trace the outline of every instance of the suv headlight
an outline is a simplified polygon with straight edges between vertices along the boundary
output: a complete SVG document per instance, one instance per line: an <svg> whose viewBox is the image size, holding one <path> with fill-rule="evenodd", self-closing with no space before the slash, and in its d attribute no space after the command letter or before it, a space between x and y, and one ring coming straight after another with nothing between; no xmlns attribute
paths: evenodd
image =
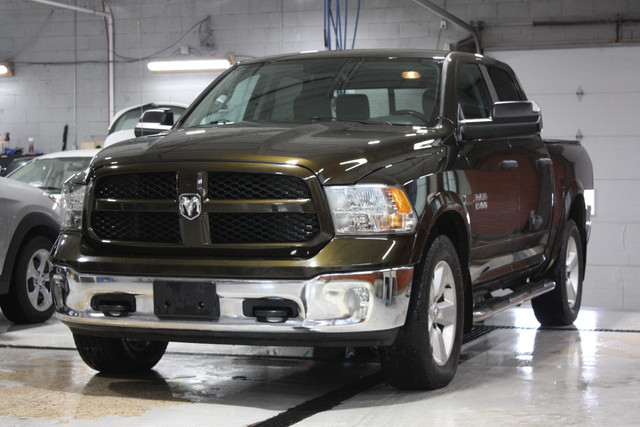
<svg viewBox="0 0 640 427"><path fill-rule="evenodd" d="M355 186L330 186L325 189L334 224L336 234L402 233L409 233L415 230L417 222L415 213L404 191L399 188L380 185L357 185Z"/></svg>
<svg viewBox="0 0 640 427"><path fill-rule="evenodd" d="M64 186L62 197L62 230L71 231L80 231L82 227L82 223L83 207L87 185L67 181Z"/></svg>

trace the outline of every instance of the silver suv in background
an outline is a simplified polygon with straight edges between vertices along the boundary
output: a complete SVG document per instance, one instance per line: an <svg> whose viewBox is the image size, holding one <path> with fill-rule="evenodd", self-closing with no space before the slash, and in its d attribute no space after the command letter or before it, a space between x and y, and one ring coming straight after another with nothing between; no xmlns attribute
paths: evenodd
<svg viewBox="0 0 640 427"><path fill-rule="evenodd" d="M82 150L77 150L63 151L39 156L5 176L10 179L19 181L30 185L39 189L53 200L60 204L60 198L64 182L74 174L86 168L89 164L94 155L101 151L98 149L86 149Z"/></svg>
<svg viewBox="0 0 640 427"><path fill-rule="evenodd" d="M50 250L58 234L60 213L58 205L40 190L24 183L0 177L0 306L6 318L15 323L39 323L48 320L53 312L48 260Z"/></svg>

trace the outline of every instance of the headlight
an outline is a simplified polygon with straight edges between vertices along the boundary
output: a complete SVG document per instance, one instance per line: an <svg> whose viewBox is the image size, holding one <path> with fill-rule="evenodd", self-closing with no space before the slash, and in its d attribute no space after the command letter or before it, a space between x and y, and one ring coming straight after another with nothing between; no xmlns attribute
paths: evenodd
<svg viewBox="0 0 640 427"><path fill-rule="evenodd" d="M414 231L417 223L414 211L403 189L379 185L358 185L356 186L330 186L325 189L335 228L337 234L402 233L406 233Z"/></svg>
<svg viewBox="0 0 640 427"><path fill-rule="evenodd" d="M64 186L62 197L62 229L69 231L79 231L82 227L82 221L83 207L86 189L86 185L67 181Z"/></svg>

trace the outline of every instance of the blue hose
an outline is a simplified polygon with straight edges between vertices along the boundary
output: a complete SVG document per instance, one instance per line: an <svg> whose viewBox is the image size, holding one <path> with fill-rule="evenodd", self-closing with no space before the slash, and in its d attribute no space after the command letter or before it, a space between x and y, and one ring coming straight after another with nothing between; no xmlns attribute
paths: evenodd
<svg viewBox="0 0 640 427"><path fill-rule="evenodd" d="M347 49L346 48L347 44L347 38L348 18L348 0L345 0L344 23L344 37L343 48Z"/></svg>
<svg viewBox="0 0 640 427"><path fill-rule="evenodd" d="M332 0L325 0L324 17L324 38L325 46L328 50L332 50L332 38L331 33L333 32L335 43L335 50L343 50L347 48L348 40L348 13L349 1L345 0L344 19L344 23L342 22L341 9L341 0L336 0L335 16L334 17ZM355 49L355 42L357 34L361 4L361 0L358 0L357 10L354 29L351 49Z"/></svg>
<svg viewBox="0 0 640 427"><path fill-rule="evenodd" d="M336 39L336 50L342 50L342 28L341 24L340 5L340 0L336 0L336 19L337 23L336 34L335 33Z"/></svg>
<svg viewBox="0 0 640 427"><path fill-rule="evenodd" d="M350 49L354 49L356 38L359 20L360 8L361 4L361 0L358 0L358 3L357 12L355 25L353 38L352 43L352 48Z"/></svg>

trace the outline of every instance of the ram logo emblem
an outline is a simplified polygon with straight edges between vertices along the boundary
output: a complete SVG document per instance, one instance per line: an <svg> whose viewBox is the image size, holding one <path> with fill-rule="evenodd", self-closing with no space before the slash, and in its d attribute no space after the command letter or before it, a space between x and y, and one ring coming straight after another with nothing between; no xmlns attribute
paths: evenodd
<svg viewBox="0 0 640 427"><path fill-rule="evenodd" d="M182 194L179 198L179 210L181 215L185 218L191 220L195 219L200 216L202 208L201 198L199 194Z"/></svg>

